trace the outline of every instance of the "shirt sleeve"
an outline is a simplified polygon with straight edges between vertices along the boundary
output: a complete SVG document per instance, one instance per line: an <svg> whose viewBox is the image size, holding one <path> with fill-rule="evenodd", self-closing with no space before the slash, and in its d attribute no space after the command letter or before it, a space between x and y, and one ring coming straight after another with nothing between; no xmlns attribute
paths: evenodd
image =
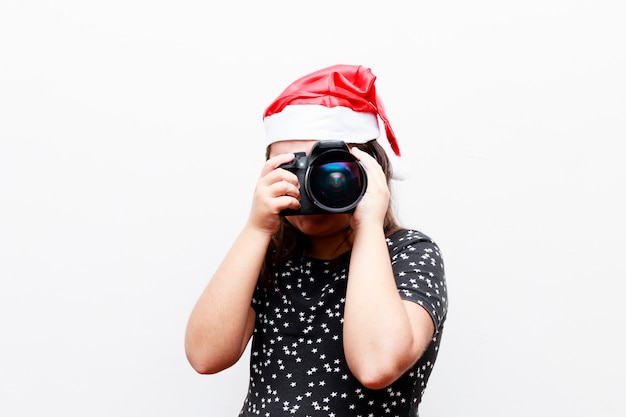
<svg viewBox="0 0 626 417"><path fill-rule="evenodd" d="M402 230L387 238L395 280L401 298L418 304L428 311L432 318L437 332L441 330L446 317L448 304L447 288L444 265L440 250L436 243L429 237L415 230Z"/></svg>

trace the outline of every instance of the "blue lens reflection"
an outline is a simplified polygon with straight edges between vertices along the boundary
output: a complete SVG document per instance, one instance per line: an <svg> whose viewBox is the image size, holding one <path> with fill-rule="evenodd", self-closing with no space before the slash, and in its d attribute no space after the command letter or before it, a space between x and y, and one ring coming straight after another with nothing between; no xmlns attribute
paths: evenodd
<svg viewBox="0 0 626 417"><path fill-rule="evenodd" d="M341 162L331 162L312 167L309 179L310 192L317 201L324 206L337 209L349 206L359 199L361 195L362 179L361 172L356 162Z"/></svg>

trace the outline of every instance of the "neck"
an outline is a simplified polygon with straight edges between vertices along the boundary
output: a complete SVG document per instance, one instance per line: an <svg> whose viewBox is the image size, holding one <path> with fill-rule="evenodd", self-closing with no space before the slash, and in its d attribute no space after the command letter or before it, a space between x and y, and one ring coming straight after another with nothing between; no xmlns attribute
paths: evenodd
<svg viewBox="0 0 626 417"><path fill-rule="evenodd" d="M331 236L319 237L311 237L310 240L311 245L310 249L305 252L305 255L318 259L329 260L333 259L350 250L352 246L352 235L351 230L349 228L342 232Z"/></svg>

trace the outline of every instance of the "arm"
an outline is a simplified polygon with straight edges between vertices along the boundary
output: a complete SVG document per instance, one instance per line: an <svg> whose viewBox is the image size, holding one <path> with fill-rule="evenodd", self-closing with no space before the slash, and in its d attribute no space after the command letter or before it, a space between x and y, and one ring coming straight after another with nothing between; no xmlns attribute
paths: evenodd
<svg viewBox="0 0 626 417"><path fill-rule="evenodd" d="M354 153L362 162L368 173L368 191L354 213L352 223L354 238L349 273L344 318L344 349L348 364L352 372L366 387L376 389L388 386L410 368L421 356L433 337L435 329L433 321L427 311L416 303L402 300L396 287L388 250L383 230L383 219L389 203L389 192L384 175L375 160L368 155L355 149Z"/></svg>
<svg viewBox="0 0 626 417"><path fill-rule="evenodd" d="M286 208L298 209L299 186L295 175L276 167L293 159L293 155L285 154L269 159L264 166L256 187L249 219L199 298L191 313L187 326L185 337L185 351L190 364L198 373L216 373L233 365L242 355L253 331L255 318L254 311L251 306L251 300L271 237L278 229L280 222L279 212Z"/></svg>

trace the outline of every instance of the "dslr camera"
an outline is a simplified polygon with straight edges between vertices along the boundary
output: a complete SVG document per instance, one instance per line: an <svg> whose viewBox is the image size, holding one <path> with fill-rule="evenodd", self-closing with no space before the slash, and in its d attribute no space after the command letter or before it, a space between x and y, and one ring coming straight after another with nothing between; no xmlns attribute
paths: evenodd
<svg viewBox="0 0 626 417"><path fill-rule="evenodd" d="M300 184L300 200L301 206L300 210L285 209L280 213L285 216L294 215L341 213L353 212L366 190L367 184L366 172L361 164L350 152L345 142L341 141L321 141L314 144L308 157L304 152L297 152L293 161L282 165L280 167L296 174Z"/></svg>

